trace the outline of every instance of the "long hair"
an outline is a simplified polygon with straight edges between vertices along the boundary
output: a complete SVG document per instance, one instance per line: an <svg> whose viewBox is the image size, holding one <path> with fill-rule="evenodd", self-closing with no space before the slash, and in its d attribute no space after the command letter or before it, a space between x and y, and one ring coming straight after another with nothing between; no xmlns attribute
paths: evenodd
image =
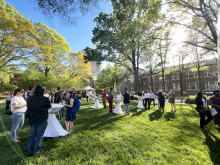
<svg viewBox="0 0 220 165"><path fill-rule="evenodd" d="M202 91L199 91L197 95L197 99L202 99Z"/></svg>
<svg viewBox="0 0 220 165"><path fill-rule="evenodd" d="M15 88L14 95L15 97L17 93L23 90L23 88L17 88L16 90Z"/></svg>
<svg viewBox="0 0 220 165"><path fill-rule="evenodd" d="M73 91L72 93L72 91L66 91L71 94L70 95L69 100L72 96Z"/></svg>
<svg viewBox="0 0 220 165"><path fill-rule="evenodd" d="M37 85L36 89L35 87L34 95L38 96L42 96L43 95L45 90L46 90L46 86L41 85Z"/></svg>

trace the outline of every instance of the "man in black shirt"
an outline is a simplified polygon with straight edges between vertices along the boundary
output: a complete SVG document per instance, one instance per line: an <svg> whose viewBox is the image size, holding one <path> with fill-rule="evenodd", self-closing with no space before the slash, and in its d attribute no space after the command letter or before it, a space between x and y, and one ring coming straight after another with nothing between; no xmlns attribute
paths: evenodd
<svg viewBox="0 0 220 165"><path fill-rule="evenodd" d="M126 93L122 96L124 96L124 104L125 116L129 115L130 114L129 107L130 100L130 96L127 92L127 90L123 91Z"/></svg>
<svg viewBox="0 0 220 165"><path fill-rule="evenodd" d="M138 96L142 96L141 90L139 90L138 95Z"/></svg>
<svg viewBox="0 0 220 165"><path fill-rule="evenodd" d="M54 103L58 103L63 102L61 101L65 99L63 92L60 90L60 87L57 87L57 93L56 91L55 96ZM64 112L63 107L59 112L58 110L57 116L56 116L58 120L62 120L61 119L63 115L63 110Z"/></svg>

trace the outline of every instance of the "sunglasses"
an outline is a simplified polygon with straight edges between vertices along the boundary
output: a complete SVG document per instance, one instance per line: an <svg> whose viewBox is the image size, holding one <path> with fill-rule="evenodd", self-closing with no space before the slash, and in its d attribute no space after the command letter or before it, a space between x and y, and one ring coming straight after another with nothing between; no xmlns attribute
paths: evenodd
<svg viewBox="0 0 220 165"><path fill-rule="evenodd" d="M21 91L21 93L24 93L24 91Z"/></svg>

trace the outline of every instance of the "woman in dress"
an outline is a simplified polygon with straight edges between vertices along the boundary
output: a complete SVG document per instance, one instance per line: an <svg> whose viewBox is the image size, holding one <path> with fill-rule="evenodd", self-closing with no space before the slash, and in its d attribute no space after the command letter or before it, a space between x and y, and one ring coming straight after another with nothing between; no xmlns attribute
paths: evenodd
<svg viewBox="0 0 220 165"><path fill-rule="evenodd" d="M76 112L72 112L74 104L74 98L72 96L72 92L70 91L69 90L66 94L67 99L68 99L66 103L63 99L63 101L66 107L66 119L65 117L66 131L67 131L71 133L73 132L73 122L76 118Z"/></svg>
<svg viewBox="0 0 220 165"><path fill-rule="evenodd" d="M213 91L214 96L209 99L209 105L213 106L211 107L214 108L217 112L217 114L213 116L214 118L214 124L217 124L219 129L220 129L220 99L219 90L214 90L216 91Z"/></svg>
<svg viewBox="0 0 220 165"><path fill-rule="evenodd" d="M206 97L206 95L205 91L199 91L195 100L196 101L196 105L197 105L196 109L198 112L200 116L200 125L201 129L209 128L207 126L208 124L213 118L211 114L210 109L209 109ZM207 116L207 118L205 121L205 116Z"/></svg>
<svg viewBox="0 0 220 165"><path fill-rule="evenodd" d="M13 111L11 116L12 120L11 138L12 141L17 142L21 142L16 138L20 138L16 136L23 125L24 123L24 113L25 113L27 109L27 105L26 102L23 97L22 97L24 93L24 89L20 88L17 88L14 92L14 96L11 100L11 107L12 111Z"/></svg>
<svg viewBox="0 0 220 165"><path fill-rule="evenodd" d="M173 106L175 108L174 112L176 112L175 99L175 95L172 89L171 88L169 95L168 94L169 100L170 105L171 103L171 109L172 107L171 113L173 110Z"/></svg>
<svg viewBox="0 0 220 165"><path fill-rule="evenodd" d="M162 109L164 113L165 100L165 98L162 94L162 92L159 92L159 96L158 99L160 100L158 100L160 104L160 106L159 110L161 110Z"/></svg>

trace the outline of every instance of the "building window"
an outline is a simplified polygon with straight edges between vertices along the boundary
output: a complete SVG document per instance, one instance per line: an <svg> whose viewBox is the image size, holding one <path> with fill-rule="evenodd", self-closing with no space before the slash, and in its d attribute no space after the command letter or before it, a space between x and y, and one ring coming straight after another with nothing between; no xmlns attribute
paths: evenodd
<svg viewBox="0 0 220 165"><path fill-rule="evenodd" d="M14 78L18 78L18 75L14 75Z"/></svg>
<svg viewBox="0 0 220 165"><path fill-rule="evenodd" d="M153 82L155 82L155 77L152 77ZM148 78L149 82L151 82L151 78L150 77Z"/></svg>
<svg viewBox="0 0 220 165"><path fill-rule="evenodd" d="M198 75L197 72L187 72L186 75L187 80L188 79L193 78L197 78Z"/></svg>
<svg viewBox="0 0 220 165"><path fill-rule="evenodd" d="M180 76L179 72L175 72L171 74L171 80L179 80Z"/></svg>
<svg viewBox="0 0 220 165"><path fill-rule="evenodd" d="M163 81L162 75L159 75L159 81ZM167 75L164 75L164 80L167 81Z"/></svg>
<svg viewBox="0 0 220 165"><path fill-rule="evenodd" d="M17 86L17 81L13 81L13 85Z"/></svg>
<svg viewBox="0 0 220 165"><path fill-rule="evenodd" d="M162 84L159 84L159 89L163 90L163 88ZM165 86L165 91L168 91L168 87L166 83Z"/></svg>
<svg viewBox="0 0 220 165"><path fill-rule="evenodd" d="M145 83L145 78L143 80Z"/></svg>
<svg viewBox="0 0 220 165"><path fill-rule="evenodd" d="M210 66L210 69L206 70L204 70L204 77L207 77L218 76L217 69L216 67L211 68Z"/></svg>
<svg viewBox="0 0 220 165"><path fill-rule="evenodd" d="M181 90L180 87L180 83L173 83L172 85L174 86L172 87L174 91L180 91Z"/></svg>
<svg viewBox="0 0 220 165"><path fill-rule="evenodd" d="M207 81L209 82L205 82L205 89L208 90L217 90L218 88L218 82L216 81Z"/></svg>
<svg viewBox="0 0 220 165"><path fill-rule="evenodd" d="M190 82L192 83L187 83L187 90L196 90L197 88L197 83L195 82Z"/></svg>
<svg viewBox="0 0 220 165"><path fill-rule="evenodd" d="M156 87L157 86L153 85L153 91L156 91ZM152 90L151 85L149 85L149 89L147 90L151 91Z"/></svg>

